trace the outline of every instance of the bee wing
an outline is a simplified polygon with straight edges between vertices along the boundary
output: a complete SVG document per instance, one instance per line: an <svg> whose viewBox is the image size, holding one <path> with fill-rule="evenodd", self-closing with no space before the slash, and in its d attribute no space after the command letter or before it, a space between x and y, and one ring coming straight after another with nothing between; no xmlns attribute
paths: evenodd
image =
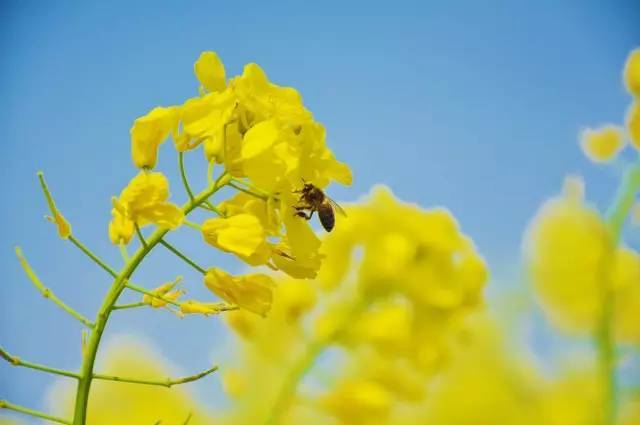
<svg viewBox="0 0 640 425"><path fill-rule="evenodd" d="M325 197L335 210L341 214L342 216L347 217L347 215L344 209L337 203L332 199L325 195Z"/></svg>

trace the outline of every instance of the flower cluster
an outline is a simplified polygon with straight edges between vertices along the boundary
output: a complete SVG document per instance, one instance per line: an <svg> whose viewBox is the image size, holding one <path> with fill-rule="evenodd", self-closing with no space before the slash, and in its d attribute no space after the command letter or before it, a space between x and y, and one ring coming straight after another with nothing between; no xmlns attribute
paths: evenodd
<svg viewBox="0 0 640 425"><path fill-rule="evenodd" d="M601 126L595 129L588 128L581 133L580 144L585 155L593 161L599 163L604 163L615 159L625 146L628 140L635 149L640 150L640 47L629 54L623 73L623 82L628 92L632 97L625 121L626 129L619 125L610 124Z"/></svg>
<svg viewBox="0 0 640 425"><path fill-rule="evenodd" d="M398 202L388 189L379 186L365 203L347 208L348 219L339 220L335 230L323 241L322 250L325 260L317 279L313 282L288 279L279 282L272 312L266 320L259 320L243 311L229 312L225 318L239 337L239 349L243 356L236 357L237 367L227 367L224 375L226 391L235 399L233 409L225 414L228 423L299 423L313 417L323 418L325 424L332 416L346 423L370 423L375 418L391 417L396 406L424 401L428 380L446 364L451 346L460 336L460 321L481 305L483 287L488 276L486 267L469 238L462 234L454 218L444 209L424 210L416 206ZM308 378L304 377L308 368L332 349L339 349L331 367ZM304 385L311 378L316 385Z"/></svg>
<svg viewBox="0 0 640 425"><path fill-rule="evenodd" d="M295 89L272 84L258 64L247 64L242 75L227 79L224 66L215 52L204 52L195 63L194 72L200 83L200 94L178 106L157 107L135 121L131 129L131 151L134 164L141 170L113 201L112 220L109 226L109 237L114 244L127 245L142 227L153 224L161 229L172 230L182 225L188 212L197 204L213 215L198 226L206 243L220 250L233 254L251 266L265 265L274 270L281 270L295 278L314 278L321 265L320 241L306 221L296 214L295 206L300 202L296 192L306 180L322 190L333 181L350 185L352 178L350 169L336 159L326 145L324 129L304 106L300 95ZM273 283L267 275L255 275L232 277L220 270L214 269L206 272L205 283L217 296L263 316L270 309ZM181 171L191 203L181 208L169 201L169 182L161 172L151 171L156 165L160 147L171 136L179 155ZM186 178L182 155L201 146L212 173L214 165L223 165L217 178L209 174L210 188L206 194L196 199ZM238 192L216 206L211 203L210 196L225 185ZM183 313L199 312L191 302L185 306Z"/></svg>

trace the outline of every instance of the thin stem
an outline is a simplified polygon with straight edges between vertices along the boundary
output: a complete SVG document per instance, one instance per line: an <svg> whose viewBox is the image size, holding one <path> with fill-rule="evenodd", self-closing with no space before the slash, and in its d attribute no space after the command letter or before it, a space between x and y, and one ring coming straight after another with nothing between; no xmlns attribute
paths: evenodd
<svg viewBox="0 0 640 425"><path fill-rule="evenodd" d="M44 297L49 299L69 314L78 320L86 326L91 328L95 325L89 320L59 299L50 289L44 286L31 267L24 256L20 247L16 247L15 251L21 265L27 275L31 281Z"/></svg>
<svg viewBox="0 0 640 425"><path fill-rule="evenodd" d="M206 270L197 264L189 258L184 254L163 239L158 242L165 247L192 267L198 271L202 274L206 274Z"/></svg>
<svg viewBox="0 0 640 425"><path fill-rule="evenodd" d="M213 185L214 183L214 177L213 179L214 172L214 168L215 162L216 161L212 160L210 161L209 161L207 169L207 180L209 185Z"/></svg>
<svg viewBox="0 0 640 425"><path fill-rule="evenodd" d="M98 312L95 327L92 332L83 357L83 362L76 394L76 398L73 425L86 425L88 399L93 377L93 369L98 348L105 328L114 305L127 284L128 280L155 245L168 233L168 229L161 228L156 230L150 237L146 246L140 247L120 272L115 277L110 289L106 295ZM228 181L219 179L214 186L210 186L182 207L183 213L187 215L200 204L207 199L223 186ZM109 273L110 268L106 269Z"/></svg>
<svg viewBox="0 0 640 425"><path fill-rule="evenodd" d="M351 322L366 309L369 304L368 299L358 297L354 300L350 310L344 314L340 321L345 326L334 326L334 332L311 341L307 345L301 357L296 360L291 368L286 375L278 393L276 394L276 398L265 424L270 425L278 424L281 415L287 406L295 392L299 383L309 371L317 358L347 327L346 325Z"/></svg>
<svg viewBox="0 0 640 425"><path fill-rule="evenodd" d="M128 253L126 245L122 243L120 243L119 246L119 250L122 258L125 263L129 262L130 261L130 257Z"/></svg>
<svg viewBox="0 0 640 425"><path fill-rule="evenodd" d="M184 186L189 196L189 198L192 202L194 199L194 195L188 181L184 165L184 157L183 152L179 152L178 158L179 162L179 167L182 180Z"/></svg>
<svg viewBox="0 0 640 425"><path fill-rule="evenodd" d="M49 373L78 379L79 375L78 373L66 370L54 368L47 366L30 362L23 360L16 356L12 356L1 347L0 348L0 356L12 365L17 366L29 368Z"/></svg>
<svg viewBox="0 0 640 425"><path fill-rule="evenodd" d="M50 415L39 411L22 406L17 405L9 402L5 400L0 400L0 408L11 410L29 415L50 421L68 425L72 425L72 422L68 420Z"/></svg>
<svg viewBox="0 0 640 425"><path fill-rule="evenodd" d="M144 237L138 224L134 222L134 225L136 233L143 247L147 247L147 243Z"/></svg>
<svg viewBox="0 0 640 425"><path fill-rule="evenodd" d="M183 220L183 224L196 230L200 232L201 230L202 232L202 228L199 224L186 220L187 219Z"/></svg>
<svg viewBox="0 0 640 425"><path fill-rule="evenodd" d="M118 382L157 386L172 387L172 386L192 382L202 378L218 370L218 366L214 366L204 371L190 376L174 379L152 380L133 378L123 377L101 374L95 374L92 376L96 379L114 381Z"/></svg>
<svg viewBox="0 0 640 425"><path fill-rule="evenodd" d="M136 308L141 307L148 306L148 304L143 302L139 302L135 303L115 305L111 309L113 310L119 310Z"/></svg>
<svg viewBox="0 0 640 425"><path fill-rule="evenodd" d="M115 278L117 276L117 272L103 261L83 244L72 235L70 235L68 239L86 255L98 265L113 277Z"/></svg>
<svg viewBox="0 0 640 425"><path fill-rule="evenodd" d="M231 181L228 185L242 192L246 193L250 195L266 201L267 199L268 201L269 197L265 195L258 193L246 188L240 186L234 183L236 180Z"/></svg>
<svg viewBox="0 0 640 425"><path fill-rule="evenodd" d="M42 189L46 199L51 214L55 214L57 210L55 203L46 183L43 172L42 171L38 171L37 175Z"/></svg>
<svg viewBox="0 0 640 425"><path fill-rule="evenodd" d="M615 318L615 300L614 295L610 287L608 273L609 267L603 267L603 297L602 314L598 328L596 338L598 350L598 362L604 389L604 424L611 425L616 424L617 410L617 382L616 369L617 355L612 326ZM610 235L613 250L617 249L625 222L634 203L636 194L640 191L640 160L627 169L615 199L606 215L606 221ZM611 255L607 259L607 265L611 260Z"/></svg>
<svg viewBox="0 0 640 425"><path fill-rule="evenodd" d="M163 301L170 304L180 307L181 303L169 299L157 294L152 291L127 281L124 286L129 289L149 296Z"/></svg>
<svg viewBox="0 0 640 425"><path fill-rule="evenodd" d="M210 210L214 212L220 216L226 216L220 210L220 209L215 206L210 202L208 200L203 202L203 204L207 206Z"/></svg>

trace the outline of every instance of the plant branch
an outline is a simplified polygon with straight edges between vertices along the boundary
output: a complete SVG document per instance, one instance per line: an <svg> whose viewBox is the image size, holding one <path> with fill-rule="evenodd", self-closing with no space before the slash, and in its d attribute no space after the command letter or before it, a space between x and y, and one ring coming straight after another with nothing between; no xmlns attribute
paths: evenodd
<svg viewBox="0 0 640 425"><path fill-rule="evenodd" d="M0 400L0 408L11 410L29 415L50 421L68 425L72 425L72 422L68 420L50 415L36 410L14 404L9 402L5 400Z"/></svg>
<svg viewBox="0 0 640 425"><path fill-rule="evenodd" d="M194 197L194 195L190 186L186 173L184 165L184 157L183 152L179 152L178 158L179 162L179 167L182 180L185 189L189 196L189 198L193 203Z"/></svg>
<svg viewBox="0 0 640 425"><path fill-rule="evenodd" d="M170 304L180 307L181 305L180 303L173 300L171 300L153 292L153 291L147 289L127 281L124 286L129 289L140 293L163 301Z"/></svg>
<svg viewBox="0 0 640 425"><path fill-rule="evenodd" d="M119 310L136 308L141 307L148 306L148 304L143 302L139 302L135 303L115 305L111 309L113 310Z"/></svg>
<svg viewBox="0 0 640 425"><path fill-rule="evenodd" d="M197 264L196 263L170 244L163 239L158 242L188 264L193 268L199 272L204 275L206 274L206 270Z"/></svg>
<svg viewBox="0 0 640 425"><path fill-rule="evenodd" d="M268 201L269 197L260 193L255 192L247 188L242 187L236 184L235 183L236 180L232 180L228 185L242 192L246 193L250 195L266 201L267 199Z"/></svg>
<svg viewBox="0 0 640 425"><path fill-rule="evenodd" d="M95 325L89 320L59 299L50 289L44 286L31 267L24 256L20 247L16 247L15 251L21 265L27 275L31 281L41 293L44 297L49 299L69 314L78 320L86 326L91 328Z"/></svg>
<svg viewBox="0 0 640 425"><path fill-rule="evenodd" d="M0 348L0 357L1 357L12 365L17 366L29 368L45 372L78 379L79 377L78 373L61 369L54 368L43 365L38 364L23 360L16 356L12 356L1 347Z"/></svg>
<svg viewBox="0 0 640 425"><path fill-rule="evenodd" d="M108 272L114 279L117 275L117 272L103 261L83 244L72 235L70 235L68 239L86 255L104 270Z"/></svg>
<svg viewBox="0 0 640 425"><path fill-rule="evenodd" d="M218 370L218 366L214 366L206 370L196 374L176 379L170 379L170 378L158 380L152 380L133 378L123 377L101 374L95 374L92 376L96 379L114 381L118 382L157 386L172 387L172 386L192 382L202 378Z"/></svg>
<svg viewBox="0 0 640 425"><path fill-rule="evenodd" d="M143 247L147 248L147 242L145 239L137 222L134 222L134 227L137 235Z"/></svg>

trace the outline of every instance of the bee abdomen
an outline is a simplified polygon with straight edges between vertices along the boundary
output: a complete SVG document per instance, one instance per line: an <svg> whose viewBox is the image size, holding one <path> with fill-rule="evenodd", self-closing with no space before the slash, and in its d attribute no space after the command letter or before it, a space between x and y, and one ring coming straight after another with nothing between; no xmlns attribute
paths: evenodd
<svg viewBox="0 0 640 425"><path fill-rule="evenodd" d="M330 204L322 203L317 210L319 218L322 225L327 232L330 232L333 228L335 224L335 218L334 213L332 208Z"/></svg>

